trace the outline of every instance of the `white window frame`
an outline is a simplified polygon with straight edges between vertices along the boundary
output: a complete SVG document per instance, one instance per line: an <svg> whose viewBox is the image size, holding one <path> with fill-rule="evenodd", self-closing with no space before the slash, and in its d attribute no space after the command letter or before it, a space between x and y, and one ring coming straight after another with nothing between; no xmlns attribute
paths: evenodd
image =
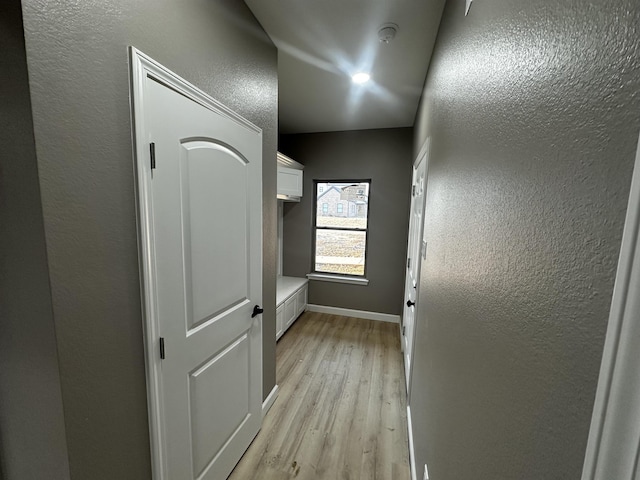
<svg viewBox="0 0 640 480"><path fill-rule="evenodd" d="M314 208L312 240L312 273L306 275L309 279L314 280L363 285L368 285L368 279L366 278L368 261L369 232L371 179L341 180L333 180L314 180ZM318 213L318 194L326 192L319 192L319 186L320 183L349 184L353 184L368 183L367 202L367 227L363 229L351 228L319 227L316 225ZM358 231L365 232L365 250L364 275L351 275L329 272L316 271L316 233L318 229L323 230L335 230ZM324 205L329 205L323 202L323 214L326 213L324 209Z"/></svg>

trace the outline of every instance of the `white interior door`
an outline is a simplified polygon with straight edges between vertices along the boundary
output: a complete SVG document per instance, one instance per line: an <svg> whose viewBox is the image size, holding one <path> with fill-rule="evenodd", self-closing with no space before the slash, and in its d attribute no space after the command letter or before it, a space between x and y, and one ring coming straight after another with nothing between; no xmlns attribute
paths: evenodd
<svg viewBox="0 0 640 480"><path fill-rule="evenodd" d="M154 477L172 480L218 480L226 478L257 433L261 425L262 343L261 314L253 315L254 306L261 304L261 131L222 108L193 87L191 91L166 76L155 76L148 73L139 79L136 116L137 149L143 141L149 149L148 166L138 154L138 171L144 214L143 243L147 247L148 275L145 287L151 324L149 330L155 330L158 338L149 338L150 361L155 382L150 388L154 442L157 451Z"/></svg>
<svg viewBox="0 0 640 480"><path fill-rule="evenodd" d="M425 150L418 158L413 170L412 193L410 212L409 234L407 258L407 267L405 279L405 302L403 310L403 333L402 337L405 365L405 376L407 391L409 391L415 328L415 316L417 308L419 280L418 276L420 271L423 225L426 185L426 169L427 163Z"/></svg>

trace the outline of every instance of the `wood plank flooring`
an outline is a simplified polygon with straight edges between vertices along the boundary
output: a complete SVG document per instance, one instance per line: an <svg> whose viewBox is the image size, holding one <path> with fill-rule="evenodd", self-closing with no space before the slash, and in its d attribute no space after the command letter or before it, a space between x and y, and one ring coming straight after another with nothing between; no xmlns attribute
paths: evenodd
<svg viewBox="0 0 640 480"><path fill-rule="evenodd" d="M264 420L262 429L228 480L318 480L322 479L359 480L406 480L410 478L408 454L404 377L398 325L394 324L319 313L305 312L280 340L277 346L277 382L279 386L279 396Z"/></svg>

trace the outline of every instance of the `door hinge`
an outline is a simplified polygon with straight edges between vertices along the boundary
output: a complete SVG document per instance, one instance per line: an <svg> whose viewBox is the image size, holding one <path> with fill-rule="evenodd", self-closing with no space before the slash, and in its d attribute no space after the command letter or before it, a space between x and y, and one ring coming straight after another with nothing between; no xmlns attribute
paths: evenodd
<svg viewBox="0 0 640 480"><path fill-rule="evenodd" d="M402 328L402 335L405 336L406 336L405 331L406 331L406 327L404 325Z"/></svg>
<svg viewBox="0 0 640 480"><path fill-rule="evenodd" d="M412 185L412 196L415 196L416 186L414 185Z"/></svg>
<svg viewBox="0 0 640 480"><path fill-rule="evenodd" d="M156 167L155 145L155 144L156 143L152 142L150 144L150 157L151 169L155 169Z"/></svg>
<svg viewBox="0 0 640 480"><path fill-rule="evenodd" d="M411 265L411 260L410 256L407 260L407 269L409 269Z"/></svg>
<svg viewBox="0 0 640 480"><path fill-rule="evenodd" d="M159 341L160 353L160 357L161 359L165 359L165 345L164 338L162 337L160 337Z"/></svg>

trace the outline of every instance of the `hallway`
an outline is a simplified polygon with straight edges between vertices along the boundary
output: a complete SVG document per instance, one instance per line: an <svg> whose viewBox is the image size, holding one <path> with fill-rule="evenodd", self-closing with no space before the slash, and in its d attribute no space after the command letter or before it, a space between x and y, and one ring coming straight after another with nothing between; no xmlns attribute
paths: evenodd
<svg viewBox="0 0 640 480"><path fill-rule="evenodd" d="M406 414L406 399L398 328L396 324L317 313L305 312L277 344L277 383L280 389L278 398L265 418L261 431L231 475L230 480L267 479L354 479L408 480L410 476L408 454Z"/></svg>

